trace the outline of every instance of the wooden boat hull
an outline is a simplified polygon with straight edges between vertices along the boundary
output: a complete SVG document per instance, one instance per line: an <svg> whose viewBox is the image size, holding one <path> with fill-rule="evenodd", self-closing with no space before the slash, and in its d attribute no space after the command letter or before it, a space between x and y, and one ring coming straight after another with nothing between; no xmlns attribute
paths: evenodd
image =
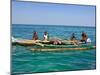
<svg viewBox="0 0 100 75"><path fill-rule="evenodd" d="M12 39L12 45L21 45L25 46L23 45L27 46L34 45L36 43L46 44L50 44L52 42L48 41L36 40L23 39L16 39L16 41L13 41ZM73 43L70 41L64 40L62 41L63 43L61 44L66 44L71 45Z"/></svg>
<svg viewBox="0 0 100 75"><path fill-rule="evenodd" d="M36 40L29 40L23 39L25 40L20 39L22 40L18 40L14 42L12 42L13 45L17 45L26 46L32 46L30 50L35 51L59 51L72 50L86 50L95 49L96 47L92 45L85 45L87 44L84 45L82 44L79 46L69 44L57 45L50 44L49 45L50 41L46 41ZM65 41L68 42L70 41ZM34 48L34 46L35 46L35 47Z"/></svg>
<svg viewBox="0 0 100 75"><path fill-rule="evenodd" d="M18 40L14 42L12 42L12 45L16 45L27 46L32 46L41 40L24 40L20 39L22 40Z"/></svg>

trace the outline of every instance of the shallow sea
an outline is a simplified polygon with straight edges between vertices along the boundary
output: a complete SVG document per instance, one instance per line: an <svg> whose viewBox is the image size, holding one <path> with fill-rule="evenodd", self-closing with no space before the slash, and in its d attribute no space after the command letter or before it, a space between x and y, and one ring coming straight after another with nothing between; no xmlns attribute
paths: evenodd
<svg viewBox="0 0 100 75"><path fill-rule="evenodd" d="M96 51L95 49L91 50L80 51L80 50L63 51L55 52L34 52L28 49L30 48L26 47L15 45L17 46L12 46L12 49L11 54L12 58L11 62L12 64L11 69L12 67L12 72L13 74L18 73L32 73L45 72L62 71L67 71L84 70L88 70L95 69L96 67ZM32 39L33 32L36 31L38 32L39 39L43 39L43 33L46 31L48 31L50 39L56 37L62 39L69 39L72 33L74 32L76 35L78 40L79 39L81 38L81 33L82 31L86 32L89 38L91 38L92 41L94 45L96 44L96 40L95 27L89 27L73 26L66 26L46 25L27 25L17 24L13 24L12 27L12 36L16 37L14 38Z"/></svg>

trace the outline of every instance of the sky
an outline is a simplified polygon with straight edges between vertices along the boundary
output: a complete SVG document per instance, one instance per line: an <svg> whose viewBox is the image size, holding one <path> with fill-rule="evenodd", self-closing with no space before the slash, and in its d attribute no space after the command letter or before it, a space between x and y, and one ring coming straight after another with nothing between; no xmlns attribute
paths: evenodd
<svg viewBox="0 0 100 75"><path fill-rule="evenodd" d="M47 3L31 2L24 2L16 1L12 1L12 24L32 24L47 25L66 25L70 26L68 25L77 26L95 26L95 14L96 12L95 13L96 8L95 6L83 5L77 5L65 4L61 4Z"/></svg>

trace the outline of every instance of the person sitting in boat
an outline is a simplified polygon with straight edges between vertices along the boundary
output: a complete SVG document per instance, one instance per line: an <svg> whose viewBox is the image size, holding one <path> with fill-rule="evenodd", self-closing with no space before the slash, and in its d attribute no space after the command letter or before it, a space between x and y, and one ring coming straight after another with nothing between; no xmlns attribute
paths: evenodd
<svg viewBox="0 0 100 75"><path fill-rule="evenodd" d="M78 42L76 38L75 33L72 33L71 39L70 37L71 43L74 43L72 44L77 45L77 41Z"/></svg>
<svg viewBox="0 0 100 75"><path fill-rule="evenodd" d="M38 36L36 31L34 31L33 38L33 40L38 40Z"/></svg>
<svg viewBox="0 0 100 75"><path fill-rule="evenodd" d="M91 44L91 42L92 42L90 38L88 38L86 42L88 43L86 44Z"/></svg>
<svg viewBox="0 0 100 75"><path fill-rule="evenodd" d="M48 39L48 33L46 32L44 32L44 39L42 40L47 41L48 41L49 37Z"/></svg>
<svg viewBox="0 0 100 75"><path fill-rule="evenodd" d="M75 33L73 33L70 39L71 40L73 41L77 39L76 38Z"/></svg>
<svg viewBox="0 0 100 75"><path fill-rule="evenodd" d="M62 43L62 41L60 39L54 38L50 40L50 43L56 45L61 45Z"/></svg>
<svg viewBox="0 0 100 75"><path fill-rule="evenodd" d="M82 35L82 39L79 41L84 42L86 43L88 38L87 34L83 32L82 33L81 37Z"/></svg>

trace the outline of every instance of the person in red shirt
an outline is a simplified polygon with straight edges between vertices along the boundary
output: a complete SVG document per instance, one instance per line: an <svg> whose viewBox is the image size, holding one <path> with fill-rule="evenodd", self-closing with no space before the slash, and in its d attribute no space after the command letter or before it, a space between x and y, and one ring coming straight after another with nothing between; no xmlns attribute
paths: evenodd
<svg viewBox="0 0 100 75"><path fill-rule="evenodd" d="M38 40L38 36L36 31L34 31L33 36L33 40Z"/></svg>

